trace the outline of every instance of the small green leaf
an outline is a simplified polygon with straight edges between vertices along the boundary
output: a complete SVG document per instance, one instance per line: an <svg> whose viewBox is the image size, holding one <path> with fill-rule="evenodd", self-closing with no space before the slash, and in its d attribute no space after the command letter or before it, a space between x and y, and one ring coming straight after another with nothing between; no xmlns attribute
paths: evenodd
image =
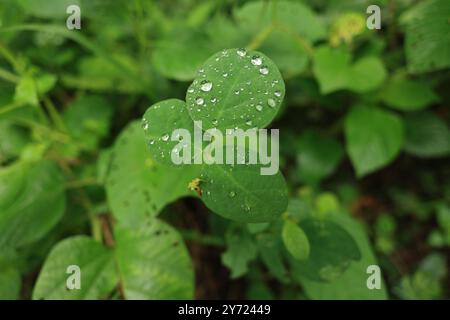
<svg viewBox="0 0 450 320"><path fill-rule="evenodd" d="M189 113L194 121L202 120L204 129L215 128L222 130L233 128L263 128L270 123L278 112L285 93L284 82L276 65L267 57L263 54L255 51L247 51L243 49L228 49L217 53L207 60L199 71L196 78L188 90L186 97L186 101Z"/></svg>
<svg viewBox="0 0 450 320"><path fill-rule="evenodd" d="M443 157L450 154L450 130L447 125L443 120L433 113L425 111L406 115L405 120L405 129L406 133L405 142L405 151L419 157L428 158L439 157Z"/></svg>
<svg viewBox="0 0 450 320"><path fill-rule="evenodd" d="M163 75L170 78L182 81L186 81L191 80L195 77L196 71L207 58L216 51L216 48L211 48L209 36L204 33L184 27L180 27L175 29L156 43L156 47L152 57L153 63L156 69Z"/></svg>
<svg viewBox="0 0 450 320"><path fill-rule="evenodd" d="M431 88L425 84L405 79L396 79L390 81L384 89L382 93L382 100L388 105L399 110L409 111L413 111L425 108L431 104L439 101L439 97L435 94Z"/></svg>
<svg viewBox="0 0 450 320"><path fill-rule="evenodd" d="M357 261L361 259L361 253L356 242L348 232L337 224L328 220L324 221L317 221L313 219L308 219L301 222L300 226L305 232L310 245L310 250L309 259L305 261L296 261L294 265L305 278L316 281L332 281L336 279L350 267L352 261Z"/></svg>
<svg viewBox="0 0 450 320"><path fill-rule="evenodd" d="M366 175L386 165L395 159L402 147L403 143L403 121L397 116L387 111L382 110L375 107L355 106L348 113L345 120L345 133L347 144L347 149L356 172L359 177Z"/></svg>
<svg viewBox="0 0 450 320"><path fill-rule="evenodd" d="M381 60L375 57L364 57L352 64L350 53L341 49L333 49L327 46L321 46L314 52L314 64L313 71L320 85L321 93L327 94L337 90L346 89L360 93L369 92L377 88L382 84L386 77L387 73Z"/></svg>
<svg viewBox="0 0 450 320"><path fill-rule="evenodd" d="M233 166L232 165L203 165L201 179L201 188L203 192L202 200L209 209L222 216L229 219L241 222L255 223L272 221L280 215L287 208L287 188L283 177L279 172L274 175L261 175L260 171L261 165L237 165Z"/></svg>
<svg viewBox="0 0 450 320"><path fill-rule="evenodd" d="M112 154L111 165L106 184L108 202L112 209L114 216L122 223L128 226L139 226L145 217L154 217L169 203L183 196L192 195L188 188L188 183L199 175L199 166L184 166L180 168L167 167L159 164L152 159L147 149L143 131L140 122L136 121L131 123L122 131L115 143Z"/></svg>
<svg viewBox="0 0 450 320"><path fill-rule="evenodd" d="M310 252L310 247L308 239L306 235L302 229L296 224L290 221L286 220L283 227L282 234L282 238L285 245L290 254L295 258L299 260L304 260L308 259Z"/></svg>
<svg viewBox="0 0 450 320"><path fill-rule="evenodd" d="M20 80L16 87L14 99L15 102L18 103L28 104L34 106L38 106L39 104L38 93L36 84L33 78L29 75L23 75Z"/></svg>
<svg viewBox="0 0 450 320"><path fill-rule="evenodd" d="M116 252L118 265L123 283L125 298L130 299L192 299L194 294L194 275L192 263L187 250L179 233L169 225L156 219L148 219L145 225L137 229L130 229L118 227L115 232L117 244Z"/></svg>
<svg viewBox="0 0 450 320"><path fill-rule="evenodd" d="M33 292L33 299L48 299L52 300L57 299L106 299L116 285L117 279L112 250L108 250L98 243L86 236L75 236L64 240L58 243L51 251L44 264L40 273ZM80 289L69 290L67 287L67 279L72 275L67 273L67 268L72 265L77 265L80 269Z"/></svg>
<svg viewBox="0 0 450 320"><path fill-rule="evenodd" d="M227 250L222 256L222 261L224 265L228 267L231 271L231 278L236 278L241 276L247 273L248 269L248 263L256 258L257 254L257 248L254 242L251 238L247 233L239 232L233 231L235 232L229 232L226 237L227 246Z"/></svg>

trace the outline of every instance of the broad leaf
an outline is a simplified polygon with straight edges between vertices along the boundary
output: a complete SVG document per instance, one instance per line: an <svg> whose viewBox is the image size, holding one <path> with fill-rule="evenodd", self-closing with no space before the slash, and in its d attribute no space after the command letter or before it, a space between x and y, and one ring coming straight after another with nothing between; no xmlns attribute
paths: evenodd
<svg viewBox="0 0 450 320"><path fill-rule="evenodd" d="M263 54L255 51L247 51L243 49L228 49L217 53L207 60L199 71L196 78L188 90L186 97L186 101L189 113L193 120L202 120L204 129L217 128L225 132L225 129L242 128L263 128L270 123L278 112L285 93L284 82L276 65L267 57Z"/></svg>
<svg viewBox="0 0 450 320"><path fill-rule="evenodd" d="M34 106L38 106L39 103L37 87L35 81L30 75L26 74L21 77L19 84L18 82L15 92L14 101L18 103L24 104L28 104Z"/></svg>
<svg viewBox="0 0 450 320"><path fill-rule="evenodd" d="M448 20L450 13L450 3L446 0L427 0L419 3L409 11L405 13L402 20L406 25L406 30L405 49L409 72L414 73L422 73L446 68L450 67L450 27Z"/></svg>
<svg viewBox="0 0 450 320"><path fill-rule="evenodd" d="M234 231L235 232L229 232L226 237L227 249L222 256L222 260L223 264L229 268L231 272L231 278L236 278L241 276L247 273L248 269L248 263L255 259L257 255L257 249L256 245L250 236L246 233Z"/></svg>
<svg viewBox="0 0 450 320"><path fill-rule="evenodd" d="M399 117L392 113L373 107L359 106L355 106L348 113L345 120L345 133L348 153L358 176L361 177L370 173L386 165L395 159L402 147L403 143L403 122Z"/></svg>
<svg viewBox="0 0 450 320"><path fill-rule="evenodd" d="M108 176L106 186L108 201L116 218L122 223L129 226L139 226L144 218L156 216L165 205L181 197L192 194L188 189L188 183L199 175L197 166L185 166L181 168L174 168L161 165L154 161L148 151L141 124L136 121L127 126L117 139L113 150L110 170Z"/></svg>
<svg viewBox="0 0 450 320"><path fill-rule="evenodd" d="M379 87L385 79L387 73L381 60L375 57L364 57L352 64L350 54L346 51L339 49L333 49L327 46L321 46L314 52L314 64L313 71L320 85L321 93L326 94L339 90L345 89L361 93L369 92Z"/></svg>
<svg viewBox="0 0 450 320"><path fill-rule="evenodd" d="M63 178L57 166L53 162L45 161L40 161L35 163L19 163L0 169L0 247L21 247L39 239L47 233L61 218L64 212L66 199L63 187Z"/></svg>
<svg viewBox="0 0 450 320"><path fill-rule="evenodd" d="M446 156L450 154L450 130L447 124L443 120L433 113L429 112L419 112L405 116L405 129L406 133L405 140L405 150L409 153L419 157L429 158Z"/></svg>
<svg viewBox="0 0 450 320"><path fill-rule="evenodd" d="M187 250L179 233L170 226L156 219L148 219L145 225L137 229L127 229L119 227L115 232L117 245L116 254L126 299L192 299L194 292L194 276L193 267Z"/></svg>
<svg viewBox="0 0 450 320"><path fill-rule="evenodd" d="M280 172L274 175L261 175L260 169L260 165L234 165L204 165L202 170L200 187L203 193L202 200L209 209L222 216L229 219L241 222L267 222L275 219L287 208L287 188L283 177Z"/></svg>
<svg viewBox="0 0 450 320"><path fill-rule="evenodd" d="M75 236L64 240L58 243L52 250L46 260L38 278L33 294L33 299L103 299L107 298L114 288L117 282L117 278L116 273L112 250L104 248L102 245L85 236ZM80 268L80 289L75 289L69 290L67 286L67 282L71 283L71 279L67 280L73 273L67 273L68 267L74 264Z"/></svg>
<svg viewBox="0 0 450 320"><path fill-rule="evenodd" d="M410 80L402 79L394 79L389 82L382 92L382 100L388 105L399 110L412 111L422 109L439 100L439 98L428 85Z"/></svg>
<svg viewBox="0 0 450 320"><path fill-rule="evenodd" d="M328 220L324 221L320 221L312 219L308 219L301 222L300 226L305 232L310 244L310 254L308 260L302 262L298 261L293 262L293 266L302 276L314 281L332 281L340 277L351 265L353 261L357 261L361 259L361 253L356 242L348 232L337 224Z"/></svg>

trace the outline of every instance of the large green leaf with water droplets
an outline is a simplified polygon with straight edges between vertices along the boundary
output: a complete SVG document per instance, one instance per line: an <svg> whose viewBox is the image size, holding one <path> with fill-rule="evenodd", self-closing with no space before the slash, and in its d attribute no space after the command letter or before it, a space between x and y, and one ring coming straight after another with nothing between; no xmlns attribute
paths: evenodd
<svg viewBox="0 0 450 320"><path fill-rule="evenodd" d="M47 161L40 161L35 163L26 163L20 162L4 168L0 168L0 247L21 247L32 242L37 240L46 234L61 218L65 209L65 202L66 200L63 185L64 179L57 166L53 162Z"/></svg>
<svg viewBox="0 0 450 320"><path fill-rule="evenodd" d="M117 282L117 277L114 262L112 250L104 247L87 236L75 236L64 240L60 242L52 249L43 266L36 283L33 294L33 299L103 299L107 298L114 288ZM80 269L80 289L67 290L67 280L74 272L67 274L67 268L72 265L77 265Z"/></svg>
<svg viewBox="0 0 450 320"><path fill-rule="evenodd" d="M249 128L253 127L262 128L268 125L274 118L278 112L284 97L285 91L284 82L276 65L267 57L263 54L255 51L248 51L237 49L228 49L217 53L208 59L199 70L196 78L189 88L186 97L186 102L191 119L203 122L203 128L207 129L215 127L223 131L237 127L242 128Z"/></svg>
<svg viewBox="0 0 450 320"><path fill-rule="evenodd" d="M360 105L352 108L347 115L345 121L345 133L347 144L347 148L350 158L358 176L363 176L376 170L386 165L393 160L399 153L403 144L403 122L398 116L390 112L374 107L369 107Z"/></svg>
<svg viewBox="0 0 450 320"><path fill-rule="evenodd" d="M305 261L292 261L294 267L302 276L314 281L333 281L343 274L350 266L353 261L357 261L361 259L361 253L356 242L348 232L336 223L327 220L321 221L312 219L308 219L301 222L300 226L305 232L310 244L310 253L309 258Z"/></svg>
<svg viewBox="0 0 450 320"><path fill-rule="evenodd" d="M116 254L126 299L192 299L194 292L194 273L189 254L179 233L169 225L156 219L149 219L140 229L126 229L118 227L115 233L117 244Z"/></svg>
<svg viewBox="0 0 450 320"><path fill-rule="evenodd" d="M106 186L108 201L116 218L122 223L131 226L139 226L145 217L152 217L158 214L164 206L180 197L192 194L187 187L189 182L198 175L197 166L185 166L181 168L175 168L161 165L153 160L147 149L146 142L141 124L137 121L127 126L117 139L113 151Z"/></svg>
<svg viewBox="0 0 450 320"><path fill-rule="evenodd" d="M450 67L450 26L449 22L450 10L450 2L446 0L430 0L421 2L405 13L402 17L402 19L406 26L405 39L405 49L409 72L414 73L422 73L446 68Z"/></svg>
<svg viewBox="0 0 450 320"><path fill-rule="evenodd" d="M229 219L241 222L254 222L252 223L272 221L277 218L287 208L287 187L284 179L280 171L274 175L261 175L260 169L261 165L224 165L207 165L203 166L201 178L201 188L203 192L202 199L208 208L220 215Z"/></svg>

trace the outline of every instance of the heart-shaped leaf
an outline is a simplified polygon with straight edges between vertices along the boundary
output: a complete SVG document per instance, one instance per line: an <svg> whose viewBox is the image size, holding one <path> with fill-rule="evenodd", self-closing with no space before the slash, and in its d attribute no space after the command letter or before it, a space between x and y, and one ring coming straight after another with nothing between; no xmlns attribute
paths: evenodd
<svg viewBox="0 0 450 320"><path fill-rule="evenodd" d="M390 112L379 109L375 107L354 106L347 115L345 121L345 134L347 142L347 149L354 167L358 176L363 176L379 168L384 166L393 160L401 150L403 142L403 123L398 116Z"/></svg>
<svg viewBox="0 0 450 320"><path fill-rule="evenodd" d="M237 127L242 128L262 128L268 125L278 112L285 93L284 82L276 65L267 57L261 53L254 51L247 51L243 49L228 49L217 53L207 60L199 71L196 78L189 88L186 97L186 101L189 113L193 120L203 122L203 129L217 128L223 131Z"/></svg>

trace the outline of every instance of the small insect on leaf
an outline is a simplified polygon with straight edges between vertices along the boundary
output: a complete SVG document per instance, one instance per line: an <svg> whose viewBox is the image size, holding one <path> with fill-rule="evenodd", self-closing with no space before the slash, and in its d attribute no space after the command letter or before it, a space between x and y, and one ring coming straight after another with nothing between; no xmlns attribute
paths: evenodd
<svg viewBox="0 0 450 320"><path fill-rule="evenodd" d="M188 187L189 190L194 191L201 197L202 197L202 189L200 187L202 180L198 178L196 178L189 182Z"/></svg>

